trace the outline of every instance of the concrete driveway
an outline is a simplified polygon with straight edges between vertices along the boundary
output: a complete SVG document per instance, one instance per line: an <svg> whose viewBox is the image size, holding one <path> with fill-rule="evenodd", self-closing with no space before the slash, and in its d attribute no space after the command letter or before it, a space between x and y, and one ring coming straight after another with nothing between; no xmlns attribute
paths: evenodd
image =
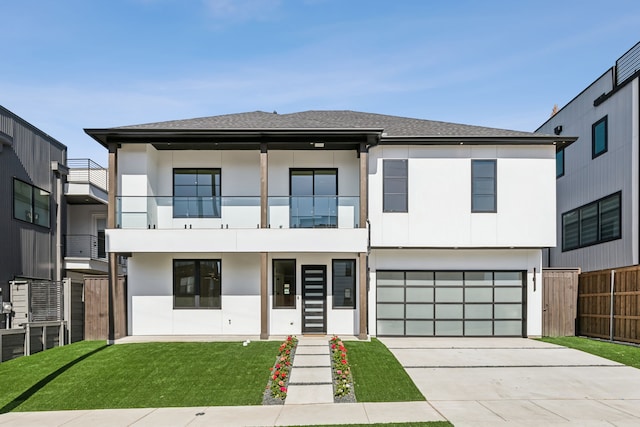
<svg viewBox="0 0 640 427"><path fill-rule="evenodd" d="M380 338L402 364L414 382L432 406L457 427L472 426L569 426L640 426L640 370L575 350L533 340L512 338Z"/></svg>

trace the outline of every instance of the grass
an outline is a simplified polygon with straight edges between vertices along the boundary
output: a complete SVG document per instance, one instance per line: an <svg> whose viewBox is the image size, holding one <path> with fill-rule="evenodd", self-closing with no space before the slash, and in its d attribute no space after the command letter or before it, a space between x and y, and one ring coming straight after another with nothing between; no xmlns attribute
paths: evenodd
<svg viewBox="0 0 640 427"><path fill-rule="evenodd" d="M544 337L541 341L576 349L633 367L640 369L640 347L613 343L579 337Z"/></svg>
<svg viewBox="0 0 640 427"><path fill-rule="evenodd" d="M81 342L13 360L0 364L0 376L3 386L0 390L0 412L116 408L242 405L259 405L280 342L253 342L245 348L239 343L149 343L106 346L101 342Z"/></svg>
<svg viewBox="0 0 640 427"><path fill-rule="evenodd" d="M345 342L348 352L349 361L352 367L352 372L356 397L359 402L383 402L406 401L422 401L426 399L420 392L401 365L389 350L378 339L372 338L371 342L363 342L351 341Z"/></svg>

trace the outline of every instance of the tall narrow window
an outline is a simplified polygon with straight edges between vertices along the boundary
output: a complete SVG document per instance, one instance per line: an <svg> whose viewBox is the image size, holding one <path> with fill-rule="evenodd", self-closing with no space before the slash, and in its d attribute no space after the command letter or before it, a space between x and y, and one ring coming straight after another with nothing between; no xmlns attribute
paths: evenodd
<svg viewBox="0 0 640 427"><path fill-rule="evenodd" d="M294 259L278 259L273 261L273 308L296 308L296 263Z"/></svg>
<svg viewBox="0 0 640 427"><path fill-rule="evenodd" d="M292 228L336 228L338 219L337 213L338 207L338 182L337 169L290 169L290 223Z"/></svg>
<svg viewBox="0 0 640 427"><path fill-rule="evenodd" d="M408 159L387 159L383 161L383 212L408 212Z"/></svg>
<svg viewBox="0 0 640 427"><path fill-rule="evenodd" d="M472 212L496 212L497 208L496 197L496 160L472 160Z"/></svg>
<svg viewBox="0 0 640 427"><path fill-rule="evenodd" d="M14 212L14 218L45 227L50 227L50 193L46 191L14 178L13 206Z"/></svg>
<svg viewBox="0 0 640 427"><path fill-rule="evenodd" d="M355 308L356 304L356 297L355 293L356 289L356 267L355 260L333 260L332 264L333 306L335 308Z"/></svg>
<svg viewBox="0 0 640 427"><path fill-rule="evenodd" d="M174 218L220 218L221 214L221 169L174 169L174 205L173 214Z"/></svg>
<svg viewBox="0 0 640 427"><path fill-rule="evenodd" d="M221 308L221 260L174 260L173 264L174 284L174 308L194 308L217 309Z"/></svg>
<svg viewBox="0 0 640 427"><path fill-rule="evenodd" d="M608 151L608 116L605 116L592 125L592 158L595 158Z"/></svg>
<svg viewBox="0 0 640 427"><path fill-rule="evenodd" d="M565 153L563 148L556 153L556 177L558 178L563 176L564 174L565 162Z"/></svg>

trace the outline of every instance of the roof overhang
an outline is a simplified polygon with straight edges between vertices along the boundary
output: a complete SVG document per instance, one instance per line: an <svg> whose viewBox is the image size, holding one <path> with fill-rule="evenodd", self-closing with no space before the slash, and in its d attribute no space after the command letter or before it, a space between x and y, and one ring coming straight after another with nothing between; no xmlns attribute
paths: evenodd
<svg viewBox="0 0 640 427"><path fill-rule="evenodd" d="M427 137L421 136L390 136L384 135L380 141L380 145L552 145L556 147L556 151L563 149L577 140L579 137L575 137L548 135L536 135L527 136L431 136Z"/></svg>
<svg viewBox="0 0 640 427"><path fill-rule="evenodd" d="M107 129L85 129L86 133L102 145L108 148L109 144L150 144L159 150L188 150L211 149L255 150L260 148L262 143L266 143L269 149L357 149L361 143L372 145L377 143L383 130L379 129L329 129L325 128L311 129L135 129L125 129L109 128Z"/></svg>

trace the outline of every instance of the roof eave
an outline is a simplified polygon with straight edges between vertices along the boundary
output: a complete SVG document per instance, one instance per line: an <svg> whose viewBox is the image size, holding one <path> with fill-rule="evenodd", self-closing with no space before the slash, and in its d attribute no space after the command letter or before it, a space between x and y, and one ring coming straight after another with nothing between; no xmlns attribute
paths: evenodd
<svg viewBox="0 0 640 427"><path fill-rule="evenodd" d="M380 141L380 145L486 145L554 145L558 149L564 148L576 141L578 137L546 135L541 135L503 136L393 136L383 135Z"/></svg>

